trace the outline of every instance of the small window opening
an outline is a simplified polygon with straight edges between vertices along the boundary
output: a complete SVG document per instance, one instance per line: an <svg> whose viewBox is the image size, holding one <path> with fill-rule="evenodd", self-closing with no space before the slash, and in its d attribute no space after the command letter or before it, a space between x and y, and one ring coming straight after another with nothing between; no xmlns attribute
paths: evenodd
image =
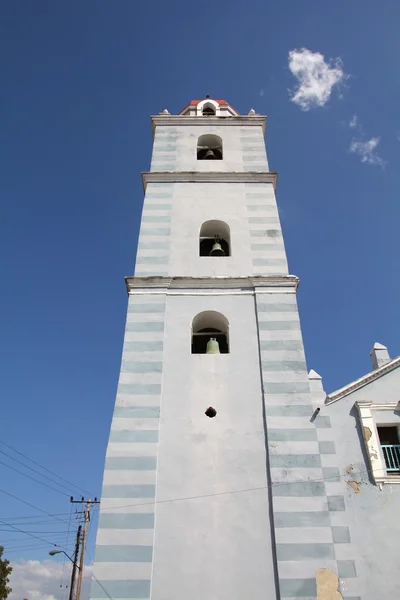
<svg viewBox="0 0 400 600"><path fill-rule="evenodd" d="M206 134L199 137L197 147L197 160L222 160L223 155L222 150L222 139L216 135Z"/></svg>
<svg viewBox="0 0 400 600"><path fill-rule="evenodd" d="M203 116L215 116L216 114L215 108L209 105L205 105L203 108L202 112Z"/></svg>
<svg viewBox="0 0 400 600"><path fill-rule="evenodd" d="M400 472L400 444L399 429L395 426L378 426L377 429L380 442L388 474L394 474L398 475Z"/></svg>
<svg viewBox="0 0 400 600"><path fill-rule="evenodd" d="M204 414L210 418L212 418L216 416L217 412L214 408L210 406L211 407L208 407Z"/></svg>
<svg viewBox="0 0 400 600"><path fill-rule="evenodd" d="M205 311L194 318L192 326L192 354L220 354L229 353L228 328L228 321L223 315L215 311Z"/></svg>
<svg viewBox="0 0 400 600"><path fill-rule="evenodd" d="M228 225L222 221L212 220L213 221L208 221L202 224L200 231L199 242L199 255L202 257L208 256L217 257L230 256L230 230Z"/></svg>

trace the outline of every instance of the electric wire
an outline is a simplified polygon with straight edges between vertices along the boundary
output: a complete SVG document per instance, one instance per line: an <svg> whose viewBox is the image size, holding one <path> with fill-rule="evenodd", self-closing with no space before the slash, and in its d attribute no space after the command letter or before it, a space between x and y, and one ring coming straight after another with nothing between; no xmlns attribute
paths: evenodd
<svg viewBox="0 0 400 600"><path fill-rule="evenodd" d="M64 487L68 491L68 495L70 495L70 488L67 488L67 486L61 483L56 482L54 479L47 476L41 473L36 469L35 469L13 457L12 455L0 450L0 453L4 455L8 458L24 467L25 468L37 474L41 477L60 487Z"/></svg>
<svg viewBox="0 0 400 600"><path fill-rule="evenodd" d="M5 463L0 460L0 464L10 469L19 474L24 476L37 483L46 487L51 490L68 497L71 495L67 493L56 489L43 482L42 482L35 478Z"/></svg>
<svg viewBox="0 0 400 600"><path fill-rule="evenodd" d="M282 486L310 483L321 483L332 480L335 482L338 478L343 479L346 477L356 477L371 473L373 469L367 469L357 472L353 472L343 475L337 475L315 479L309 479L296 481L278 482L273 482L272 485L268 485L250 488L246 488L238 490L232 490L223 492L219 492L176 498L161 500L157 500L140 503L127 504L105 508L100 508L98 512L104 512L121 508L126 508L140 506L163 504L174 502L198 499L212 497L230 495L240 493L270 489ZM379 469L384 473L387 469Z"/></svg>
<svg viewBox="0 0 400 600"><path fill-rule="evenodd" d="M50 513L14 495L7 491L0 488L0 492L1 492L24 504L29 506L34 509L39 511L48 516L53 517L57 520L65 524L68 524L68 522L62 519L61 519L54 514L53 515ZM7 524L4 521L0 520L3 524Z"/></svg>
<svg viewBox="0 0 400 600"><path fill-rule="evenodd" d="M63 548L63 546L50 542L49 541L34 534L20 529L19 528L14 526L15 525L10 525L13 529L38 540L47 544L48 544L62 548ZM4 523L0 520L0 523Z"/></svg>
<svg viewBox="0 0 400 600"><path fill-rule="evenodd" d="M0 439L0 443L2 444L14 452L18 454L28 460L34 464L47 472L63 481L69 485L82 492L82 491L91 495L94 495L87 490L76 485L55 473L23 453L19 451L10 445L1 440Z"/></svg>

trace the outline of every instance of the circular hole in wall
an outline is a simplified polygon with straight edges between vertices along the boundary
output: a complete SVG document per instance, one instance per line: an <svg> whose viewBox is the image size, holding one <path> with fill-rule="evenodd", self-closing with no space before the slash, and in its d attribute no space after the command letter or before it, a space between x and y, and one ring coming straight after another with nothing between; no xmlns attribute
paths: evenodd
<svg viewBox="0 0 400 600"><path fill-rule="evenodd" d="M211 407L208 407L204 414L210 418L211 418L215 417L217 413L216 409L210 406Z"/></svg>

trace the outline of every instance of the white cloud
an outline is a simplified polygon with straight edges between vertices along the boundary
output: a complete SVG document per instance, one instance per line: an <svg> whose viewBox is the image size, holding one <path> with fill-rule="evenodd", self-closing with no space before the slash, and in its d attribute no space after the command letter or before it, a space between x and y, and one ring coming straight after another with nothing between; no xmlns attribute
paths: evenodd
<svg viewBox="0 0 400 600"><path fill-rule="evenodd" d="M264 91L262 88L259 92L259 94L262 98L263 97L265 92Z"/></svg>
<svg viewBox="0 0 400 600"><path fill-rule="evenodd" d="M301 109L306 111L314 107L321 107L325 105L330 97L333 87L343 82L347 77L343 70L340 58L326 62L324 56L320 53L311 51L305 48L297 50L296 49L289 52L289 68L294 77L297 79L298 84L291 95L291 100L298 105Z"/></svg>
<svg viewBox="0 0 400 600"><path fill-rule="evenodd" d="M67 600L70 588L65 588L65 584L69 586L70 576L70 565L65 564L63 578L62 576L62 563L51 560L45 560L41 562L36 560L28 560L12 564L13 570L10 579L10 585L12 588L12 592L9 596L9 600L21 600L26 597L29 600ZM91 566L85 566L84 577L82 588L81 600L87 600L89 596ZM61 577L63 580L63 588L60 587L61 581Z"/></svg>
<svg viewBox="0 0 400 600"><path fill-rule="evenodd" d="M353 116L349 123L349 127L352 128L357 128L358 126L358 119L357 115L353 115Z"/></svg>
<svg viewBox="0 0 400 600"><path fill-rule="evenodd" d="M376 150L380 140L377 136L370 139L371 140L364 141L353 139L350 146L350 152L357 154L360 158L361 162L373 165L385 166L385 161L377 154Z"/></svg>

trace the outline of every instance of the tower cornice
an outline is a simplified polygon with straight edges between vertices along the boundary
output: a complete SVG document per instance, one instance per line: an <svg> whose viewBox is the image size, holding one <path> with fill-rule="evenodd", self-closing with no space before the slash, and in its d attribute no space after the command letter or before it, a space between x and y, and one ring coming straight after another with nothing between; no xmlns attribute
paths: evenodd
<svg viewBox="0 0 400 600"><path fill-rule="evenodd" d="M248 125L262 127L264 134L265 134L266 123L267 117L263 115L229 116L211 116L203 117L187 115L172 115L164 114L162 115L155 115L151 116L151 120L153 135L157 126L176 126L180 125L199 126L204 127L207 123L207 126L250 126Z"/></svg>
<svg viewBox="0 0 400 600"><path fill-rule="evenodd" d="M147 277L139 276L129 276L125 278L126 285L128 293L136 293L142 290L148 291L149 289L162 291L169 290L178 292L184 290L189 293L201 293L202 291L215 292L222 292L228 290L237 290L238 293L245 293L266 292L282 290L295 293L299 284L299 277L292 275L271 275L269 276L217 277L171 277L151 276Z"/></svg>
<svg viewBox="0 0 400 600"><path fill-rule="evenodd" d="M190 182L201 183L272 183L275 191L277 181L278 173L274 172L201 172L193 171L189 172L179 171L153 171L142 173L142 179L144 191L146 191L147 183L162 183L166 182L173 183L186 183Z"/></svg>

